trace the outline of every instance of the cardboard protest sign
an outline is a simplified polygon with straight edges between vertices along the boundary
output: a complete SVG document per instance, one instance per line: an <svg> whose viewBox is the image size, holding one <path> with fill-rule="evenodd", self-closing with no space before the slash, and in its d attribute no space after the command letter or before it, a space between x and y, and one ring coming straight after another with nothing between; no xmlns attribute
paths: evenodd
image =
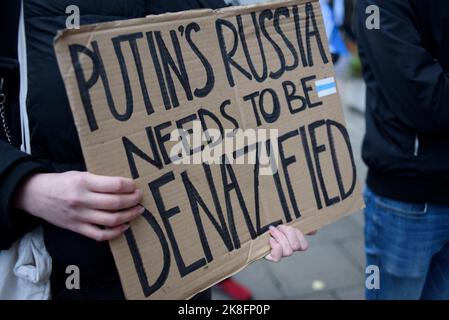
<svg viewBox="0 0 449 320"><path fill-rule="evenodd" d="M88 169L95 174L132 177L145 196L142 204L146 209L144 215L131 223L131 227L121 239L110 242L127 299L189 298L265 255L269 250L267 230L269 226L288 223L308 233L363 207L352 152L340 104L330 55L318 1L299 0L219 10L197 10L87 26L77 30L65 30L56 39L55 48Z"/></svg>

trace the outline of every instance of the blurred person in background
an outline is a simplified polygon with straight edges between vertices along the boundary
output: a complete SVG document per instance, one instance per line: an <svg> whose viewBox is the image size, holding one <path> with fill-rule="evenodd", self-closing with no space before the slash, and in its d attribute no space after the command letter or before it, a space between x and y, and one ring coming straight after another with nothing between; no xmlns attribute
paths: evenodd
<svg viewBox="0 0 449 320"><path fill-rule="evenodd" d="M348 50L345 43L341 32L345 23L346 12L345 9L345 0L320 0L321 10L322 11L326 34L328 39L333 62L336 63L340 57L348 54Z"/></svg>
<svg viewBox="0 0 449 320"><path fill-rule="evenodd" d="M365 215L365 248L368 265L378 266L380 271L379 287L366 290L366 299L449 299L449 0L358 0L357 5L357 38L363 69L363 75L367 86L366 105L366 132L362 152L363 158L369 168L364 195L366 204ZM366 8L371 5L379 7L379 29L368 28Z"/></svg>

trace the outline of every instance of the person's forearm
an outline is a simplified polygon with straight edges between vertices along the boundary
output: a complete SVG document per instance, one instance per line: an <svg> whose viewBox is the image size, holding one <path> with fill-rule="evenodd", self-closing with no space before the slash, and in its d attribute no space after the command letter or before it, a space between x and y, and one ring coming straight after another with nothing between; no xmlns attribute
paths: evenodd
<svg viewBox="0 0 449 320"><path fill-rule="evenodd" d="M59 173L35 174L26 179L17 190L14 201L14 206L18 209L26 211L30 214L45 220L52 224L81 234L99 241L110 240L119 236L129 227L128 223L144 212L144 208L138 204L142 199L142 192L136 188L133 181L127 178L98 176L85 172L73 172Z"/></svg>

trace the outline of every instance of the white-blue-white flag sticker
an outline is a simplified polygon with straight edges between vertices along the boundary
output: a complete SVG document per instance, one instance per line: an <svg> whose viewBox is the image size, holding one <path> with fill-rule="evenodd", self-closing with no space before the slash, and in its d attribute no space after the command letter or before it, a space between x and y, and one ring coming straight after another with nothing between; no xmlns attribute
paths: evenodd
<svg viewBox="0 0 449 320"><path fill-rule="evenodd" d="M319 98L326 96L334 94L337 92L336 83L334 77L328 77L330 78L326 78L319 80L315 81L316 92L317 92Z"/></svg>

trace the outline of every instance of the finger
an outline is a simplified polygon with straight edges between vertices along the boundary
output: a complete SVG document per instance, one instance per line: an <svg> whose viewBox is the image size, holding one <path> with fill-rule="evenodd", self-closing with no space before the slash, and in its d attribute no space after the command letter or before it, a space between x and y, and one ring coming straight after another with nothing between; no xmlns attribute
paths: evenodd
<svg viewBox="0 0 449 320"><path fill-rule="evenodd" d="M281 260L282 256L282 247L272 236L271 238L270 236L269 241L271 248L271 252L264 258L266 259L273 262L278 262Z"/></svg>
<svg viewBox="0 0 449 320"><path fill-rule="evenodd" d="M270 233L275 240L282 246L283 256L287 257L292 255L293 251L286 237L281 231L276 228L272 226L270 226L269 231L270 229Z"/></svg>
<svg viewBox="0 0 449 320"><path fill-rule="evenodd" d="M89 208L103 210L114 211L118 211L124 209L131 208L137 205L141 202L143 197L143 193L137 188L133 193L125 194L94 193L92 192L87 194L85 199L85 203Z"/></svg>
<svg viewBox="0 0 449 320"><path fill-rule="evenodd" d="M281 225L278 228L286 237L289 243L291 248L295 251L301 250L301 243L295 228L289 226Z"/></svg>
<svg viewBox="0 0 449 320"><path fill-rule="evenodd" d="M301 244L301 249L299 250L306 251L308 249L309 245L307 240L304 235L300 230L296 229L295 230L295 231L299 240Z"/></svg>
<svg viewBox="0 0 449 320"><path fill-rule="evenodd" d="M85 176L85 180L87 188L91 191L95 192L104 193L133 193L136 189L134 182L132 179L121 177L117 177L101 176L88 173Z"/></svg>
<svg viewBox="0 0 449 320"><path fill-rule="evenodd" d="M104 211L96 210L90 210L85 213L83 217L82 221L86 223L104 226L109 227L116 227L128 223L136 218L142 214L145 209L139 205L134 207L120 212L112 213Z"/></svg>
<svg viewBox="0 0 449 320"><path fill-rule="evenodd" d="M112 228L108 228L102 229L97 226L89 224L80 224L78 228L77 232L87 237L95 240L100 242L107 241L115 239L121 235L130 227L127 224Z"/></svg>

